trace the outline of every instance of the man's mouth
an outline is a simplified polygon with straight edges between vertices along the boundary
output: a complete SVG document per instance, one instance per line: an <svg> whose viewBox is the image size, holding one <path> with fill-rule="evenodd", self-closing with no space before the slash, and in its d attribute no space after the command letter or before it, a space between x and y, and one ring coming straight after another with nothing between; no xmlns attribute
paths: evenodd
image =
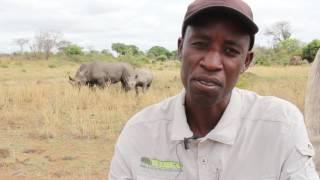
<svg viewBox="0 0 320 180"><path fill-rule="evenodd" d="M213 91L213 90L215 91L221 88L222 87L223 87L222 83L218 80L214 78L200 77L193 79L194 85L198 90L206 92L204 91Z"/></svg>
<svg viewBox="0 0 320 180"><path fill-rule="evenodd" d="M214 78L204 77L198 77L193 79L195 80L195 81L200 84L204 86L213 87L215 86L222 87L222 83L218 80Z"/></svg>
<svg viewBox="0 0 320 180"><path fill-rule="evenodd" d="M208 86L216 86L216 84L214 82L202 80L199 80L197 81L203 85Z"/></svg>

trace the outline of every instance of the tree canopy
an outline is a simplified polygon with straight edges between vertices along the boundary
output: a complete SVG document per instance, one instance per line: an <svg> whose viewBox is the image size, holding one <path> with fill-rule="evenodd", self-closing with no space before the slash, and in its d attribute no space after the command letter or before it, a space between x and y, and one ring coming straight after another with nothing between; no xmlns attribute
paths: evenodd
<svg viewBox="0 0 320 180"><path fill-rule="evenodd" d="M162 57L159 59L163 60L168 59L171 57L171 52L165 48L160 46L154 46L147 51L147 56L150 57L155 58Z"/></svg>
<svg viewBox="0 0 320 180"><path fill-rule="evenodd" d="M309 63L313 62L314 59L318 50L319 48L320 50L320 41L319 39L315 39L317 40L314 40L308 44L303 48L302 53L303 58L307 59Z"/></svg>
<svg viewBox="0 0 320 180"><path fill-rule="evenodd" d="M126 56L127 55L132 55L134 56L140 54L141 52L137 46L133 45L127 45L123 43L113 43L112 46L112 50L113 50L118 53L118 55Z"/></svg>

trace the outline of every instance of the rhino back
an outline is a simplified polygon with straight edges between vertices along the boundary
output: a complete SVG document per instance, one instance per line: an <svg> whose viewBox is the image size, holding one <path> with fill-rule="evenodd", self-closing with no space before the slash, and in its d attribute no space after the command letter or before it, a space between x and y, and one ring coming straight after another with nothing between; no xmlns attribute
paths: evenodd
<svg viewBox="0 0 320 180"><path fill-rule="evenodd" d="M136 71L137 77L138 75L137 79L137 83L147 83L147 84L152 82L153 78L153 72L152 74L151 70L147 69L137 69Z"/></svg>
<svg viewBox="0 0 320 180"><path fill-rule="evenodd" d="M98 61L94 61L90 66L90 79L93 80L102 79L106 81L110 81L109 80L113 83L119 82L121 80L123 73L123 67L121 64L117 63L104 62Z"/></svg>

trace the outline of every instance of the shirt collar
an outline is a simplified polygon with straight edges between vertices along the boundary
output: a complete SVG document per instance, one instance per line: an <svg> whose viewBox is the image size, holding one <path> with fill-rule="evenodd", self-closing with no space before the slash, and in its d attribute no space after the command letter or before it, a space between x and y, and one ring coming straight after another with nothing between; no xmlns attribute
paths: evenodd
<svg viewBox="0 0 320 180"><path fill-rule="evenodd" d="M227 107L220 120L214 129L209 132L202 140L209 139L223 143L232 145L235 140L240 126L241 120L241 96L237 88L234 88L231 95L230 101ZM177 97L175 104L174 116L173 121L171 135L171 140L183 140L184 138L193 136L193 132L191 131L189 126L187 122L186 114L184 105L185 101L185 95L186 93L184 89Z"/></svg>
<svg viewBox="0 0 320 180"><path fill-rule="evenodd" d="M187 137L191 137L193 134L193 133L190 129L189 124L188 126L185 109L184 103L185 105L185 97L186 93L184 88L181 93L178 95L175 103L175 107L173 119L172 130L171 136L171 140L182 140Z"/></svg>
<svg viewBox="0 0 320 180"><path fill-rule="evenodd" d="M222 116L220 120L214 129L209 132L206 137L215 141L222 142L220 143L228 144L232 145L234 142L238 133L239 128L241 124L241 106L242 108L241 101L241 96L237 88L234 88L231 95L230 101Z"/></svg>

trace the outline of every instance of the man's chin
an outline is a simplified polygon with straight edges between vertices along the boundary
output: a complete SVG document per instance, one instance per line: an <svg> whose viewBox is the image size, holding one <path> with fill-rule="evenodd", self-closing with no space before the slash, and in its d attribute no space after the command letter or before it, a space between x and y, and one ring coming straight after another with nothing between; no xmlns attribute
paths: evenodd
<svg viewBox="0 0 320 180"><path fill-rule="evenodd" d="M214 106L215 105L219 102L220 97L219 93L210 94L204 93L190 93L192 94L188 95L188 99L189 103L196 106L205 108Z"/></svg>

